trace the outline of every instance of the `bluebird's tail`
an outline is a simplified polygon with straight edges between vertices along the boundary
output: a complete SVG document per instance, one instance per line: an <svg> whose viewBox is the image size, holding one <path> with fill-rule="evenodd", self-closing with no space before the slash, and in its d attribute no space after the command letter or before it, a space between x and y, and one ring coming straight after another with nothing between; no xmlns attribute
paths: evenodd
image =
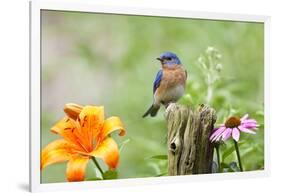
<svg viewBox="0 0 281 193"><path fill-rule="evenodd" d="M146 111L142 117L144 118L149 115L152 117L156 116L157 113L160 107L161 106L155 105L151 105L151 107Z"/></svg>

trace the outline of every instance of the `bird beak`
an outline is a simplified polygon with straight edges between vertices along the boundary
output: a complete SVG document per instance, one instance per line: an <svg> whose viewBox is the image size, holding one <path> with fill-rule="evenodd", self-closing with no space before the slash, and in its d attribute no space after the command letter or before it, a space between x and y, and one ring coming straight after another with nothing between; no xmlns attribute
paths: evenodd
<svg viewBox="0 0 281 193"><path fill-rule="evenodd" d="M158 60L162 62L163 62L163 59L159 58L155 58Z"/></svg>

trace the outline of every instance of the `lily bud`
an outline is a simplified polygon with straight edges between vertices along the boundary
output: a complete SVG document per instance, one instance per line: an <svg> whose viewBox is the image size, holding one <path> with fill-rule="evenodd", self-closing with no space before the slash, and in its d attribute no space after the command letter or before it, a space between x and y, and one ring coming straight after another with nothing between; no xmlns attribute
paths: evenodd
<svg viewBox="0 0 281 193"><path fill-rule="evenodd" d="M69 103L64 106L64 111L68 117L74 120L76 120L78 117L83 107L77 104L73 103Z"/></svg>

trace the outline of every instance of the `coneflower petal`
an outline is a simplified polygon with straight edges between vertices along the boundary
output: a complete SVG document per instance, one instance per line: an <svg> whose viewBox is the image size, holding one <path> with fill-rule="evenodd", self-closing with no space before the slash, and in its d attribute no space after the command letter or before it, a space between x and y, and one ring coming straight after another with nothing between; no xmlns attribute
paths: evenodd
<svg viewBox="0 0 281 193"><path fill-rule="evenodd" d="M238 142L240 137L240 133L238 129L237 128L233 128L232 132L232 136L235 141Z"/></svg>

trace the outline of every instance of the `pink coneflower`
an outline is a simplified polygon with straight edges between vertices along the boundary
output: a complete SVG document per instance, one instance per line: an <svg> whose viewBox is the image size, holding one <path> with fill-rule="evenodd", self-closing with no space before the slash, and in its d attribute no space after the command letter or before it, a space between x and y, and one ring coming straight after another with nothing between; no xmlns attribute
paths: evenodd
<svg viewBox="0 0 281 193"><path fill-rule="evenodd" d="M211 134L210 139L212 142L221 140L225 141L229 139L232 135L232 137L237 143L239 140L240 136L240 132L255 134L255 131L259 125L258 125L256 120L254 119L248 119L248 114L246 114L240 119L239 117L235 116L233 116L227 119L225 123L220 125L220 127L214 129L213 133Z"/></svg>

